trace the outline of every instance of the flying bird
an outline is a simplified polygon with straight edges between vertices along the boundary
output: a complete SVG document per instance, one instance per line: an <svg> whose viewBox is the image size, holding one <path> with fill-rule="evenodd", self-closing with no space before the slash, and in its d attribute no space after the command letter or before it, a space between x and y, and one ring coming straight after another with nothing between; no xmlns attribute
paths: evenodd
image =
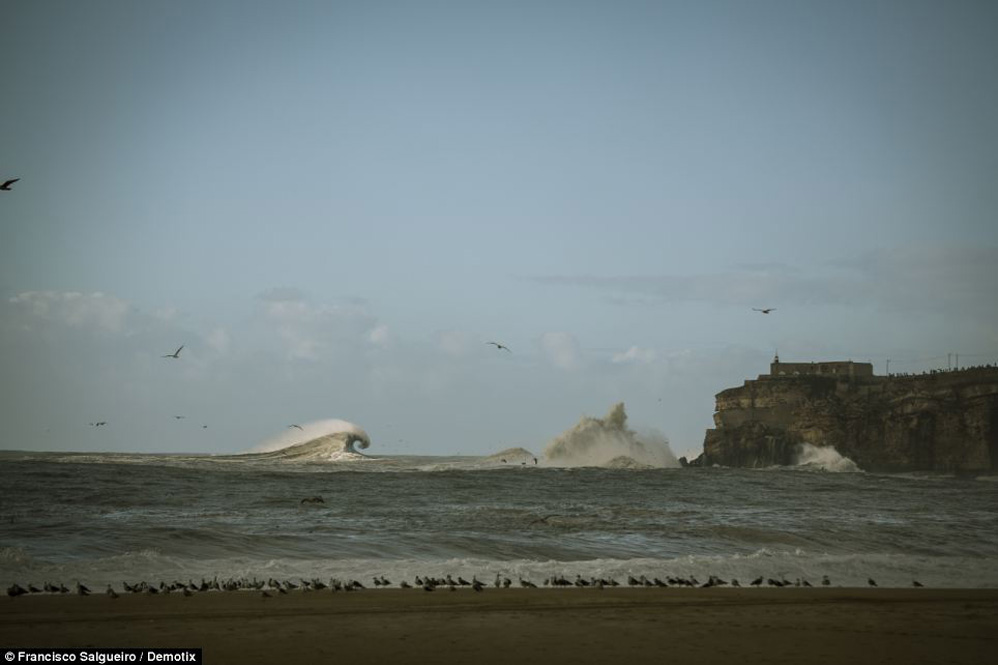
<svg viewBox="0 0 998 665"><path fill-rule="evenodd" d="M500 343L493 341L488 341L490 342L486 342L486 344L496 346L497 350L506 350L506 351L511 353L511 350L506 346Z"/></svg>
<svg viewBox="0 0 998 665"><path fill-rule="evenodd" d="M174 418L178 420L183 419L187 416L181 415L174 415Z"/></svg>
<svg viewBox="0 0 998 665"><path fill-rule="evenodd" d="M292 424L287 427L292 428L296 428L300 430L300 431L304 431L302 427L300 425L296 424Z"/></svg>
<svg viewBox="0 0 998 665"><path fill-rule="evenodd" d="M5 191L12 191L11 186L15 183L21 179L19 178L12 178L14 179L9 179L5 181L1 186L0 184L0 190Z"/></svg>
<svg viewBox="0 0 998 665"><path fill-rule="evenodd" d="M178 359L181 351L184 347L184 345L181 345L174 353L161 356L161 357L165 358L169 358Z"/></svg>
<svg viewBox="0 0 998 665"><path fill-rule="evenodd" d="M753 308L752 307L753 311L757 311L762 313L764 314L768 314L771 312L776 310L776 308Z"/></svg>

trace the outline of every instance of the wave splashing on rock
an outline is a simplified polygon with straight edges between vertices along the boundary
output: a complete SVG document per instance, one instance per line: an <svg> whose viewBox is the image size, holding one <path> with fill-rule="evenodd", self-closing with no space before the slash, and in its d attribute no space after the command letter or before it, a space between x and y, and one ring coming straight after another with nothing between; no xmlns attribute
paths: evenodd
<svg viewBox="0 0 998 665"><path fill-rule="evenodd" d="M803 443L798 446L795 463L799 467L803 467L807 469L834 472L859 472L862 470L850 458L842 456L833 446L816 446L807 443Z"/></svg>
<svg viewBox="0 0 998 665"><path fill-rule="evenodd" d="M569 467L590 466L624 468L672 468L680 466L665 437L659 433L651 432L639 434L627 427L627 416L623 402L614 405L603 419L583 416L577 424L554 439L545 449L544 454L547 465Z"/></svg>

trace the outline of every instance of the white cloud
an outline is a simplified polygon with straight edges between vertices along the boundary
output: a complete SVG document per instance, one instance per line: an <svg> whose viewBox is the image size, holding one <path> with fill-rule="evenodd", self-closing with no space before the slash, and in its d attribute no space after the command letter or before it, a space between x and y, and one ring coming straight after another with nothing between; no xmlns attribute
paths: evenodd
<svg viewBox="0 0 998 665"><path fill-rule="evenodd" d="M301 290L294 287L274 287L257 295L257 299L270 302L295 301L300 301L304 300L304 294Z"/></svg>
<svg viewBox="0 0 998 665"><path fill-rule="evenodd" d="M296 360L318 361L349 349L355 349L365 343L383 344L387 341L388 328L381 325L362 302L352 301L342 304L326 304L314 305L300 298L300 291L284 287L261 294L258 299L262 304L264 322L280 339L288 358Z"/></svg>
<svg viewBox="0 0 998 665"><path fill-rule="evenodd" d="M539 342L543 355L547 360L560 369L569 370L577 369L581 364L581 350L577 341L574 336L566 332L548 332L541 335Z"/></svg>
<svg viewBox="0 0 998 665"><path fill-rule="evenodd" d="M436 333L436 344L440 351L447 355L455 357L463 357L468 355L477 347L480 342L477 336L465 331L457 330L447 330Z"/></svg>
<svg viewBox="0 0 998 665"><path fill-rule="evenodd" d="M179 310L174 307L165 307L156 310L152 313L154 317L160 320L168 322L174 321L178 318Z"/></svg>
<svg viewBox="0 0 998 665"><path fill-rule="evenodd" d="M40 322L51 324L59 324L73 328L97 330L110 333L118 333L123 332L130 308L126 302L116 297L97 292L87 294L79 292L29 291L13 296L9 301L16 309L27 316L22 319L24 325Z"/></svg>
<svg viewBox="0 0 998 665"><path fill-rule="evenodd" d="M647 364L654 362L658 357L658 353L653 349L642 348L635 346L631 346L627 351L614 353L611 359L615 363L624 363Z"/></svg>
<svg viewBox="0 0 998 665"><path fill-rule="evenodd" d="M368 333L368 341L372 344L378 346L386 346L390 341L391 337L389 327L384 324L380 324L372 328Z"/></svg>
<svg viewBox="0 0 998 665"><path fill-rule="evenodd" d="M210 348L221 354L227 353L230 347L231 340L229 335L224 328L215 328L206 336L205 340Z"/></svg>

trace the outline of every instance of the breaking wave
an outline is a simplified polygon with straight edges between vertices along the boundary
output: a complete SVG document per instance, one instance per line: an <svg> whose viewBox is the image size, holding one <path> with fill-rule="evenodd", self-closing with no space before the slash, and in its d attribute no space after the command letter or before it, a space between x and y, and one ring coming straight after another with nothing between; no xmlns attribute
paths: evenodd
<svg viewBox="0 0 998 665"><path fill-rule="evenodd" d="M574 467L591 466L622 468L672 468L680 466L663 435L653 432L640 435L627 427L627 416L623 402L614 405L603 419L583 416L577 424L554 439L545 449L544 456L549 465Z"/></svg>
<svg viewBox="0 0 998 665"><path fill-rule="evenodd" d="M626 585L627 576L696 577L703 581L713 574L728 580L739 579L744 587L757 576L809 581L815 586L827 574L832 587L867 587L867 579L874 576L881 587L896 588L910 587L912 578L919 578L928 588L998 588L996 558L952 555L813 553L802 550L772 550L764 548L742 553L636 558L597 557L582 560L462 557L388 558L270 557L249 553L223 558L172 555L149 549L108 556L52 561L30 557L6 558L0 550L0 579L40 585L42 580L63 581L80 580L92 587L118 586L122 579L136 581L224 579L300 579L333 577L366 581L375 576L386 576L396 584L417 575L477 577L489 582L496 573L513 578L523 577L538 583L551 576L611 577Z"/></svg>
<svg viewBox="0 0 998 665"><path fill-rule="evenodd" d="M364 455L357 452L356 448L365 449L369 447L371 442L368 434L360 427L347 421L335 419L327 419L302 425L300 429L292 427L286 432L265 442L245 455L258 459L274 459L304 461L348 461L352 459L367 459Z"/></svg>
<svg viewBox="0 0 998 665"><path fill-rule="evenodd" d="M481 460L488 464L523 464L536 463L536 457L532 452L521 447L514 447L505 449Z"/></svg>
<svg viewBox="0 0 998 665"><path fill-rule="evenodd" d="M795 464L806 469L833 472L861 472L860 468L850 459L841 455L831 446L816 446L807 443L803 443L798 446Z"/></svg>

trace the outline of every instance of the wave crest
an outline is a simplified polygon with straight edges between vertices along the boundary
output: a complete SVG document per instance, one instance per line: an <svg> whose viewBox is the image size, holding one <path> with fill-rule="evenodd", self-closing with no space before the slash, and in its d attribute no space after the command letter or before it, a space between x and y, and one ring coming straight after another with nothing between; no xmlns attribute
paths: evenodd
<svg viewBox="0 0 998 665"><path fill-rule="evenodd" d="M612 466L616 468L654 467L661 468L679 467L679 463L669 447L667 439L663 435L652 432L640 435L627 427L627 416L624 403L620 402L612 406L603 419L583 416L577 424L554 439L545 449L544 456L550 464L561 466Z"/></svg>
<svg viewBox="0 0 998 665"><path fill-rule="evenodd" d="M508 448L487 457L483 461L487 463L511 463L516 464L536 462L536 459L533 453L521 447Z"/></svg>
<svg viewBox="0 0 998 665"><path fill-rule="evenodd" d="M330 419L304 424L300 430L296 427L260 445L247 454L259 459L277 459L301 461L346 461L352 459L365 459L364 455L358 453L356 449L367 449L371 443L369 435L357 425L344 420Z"/></svg>

